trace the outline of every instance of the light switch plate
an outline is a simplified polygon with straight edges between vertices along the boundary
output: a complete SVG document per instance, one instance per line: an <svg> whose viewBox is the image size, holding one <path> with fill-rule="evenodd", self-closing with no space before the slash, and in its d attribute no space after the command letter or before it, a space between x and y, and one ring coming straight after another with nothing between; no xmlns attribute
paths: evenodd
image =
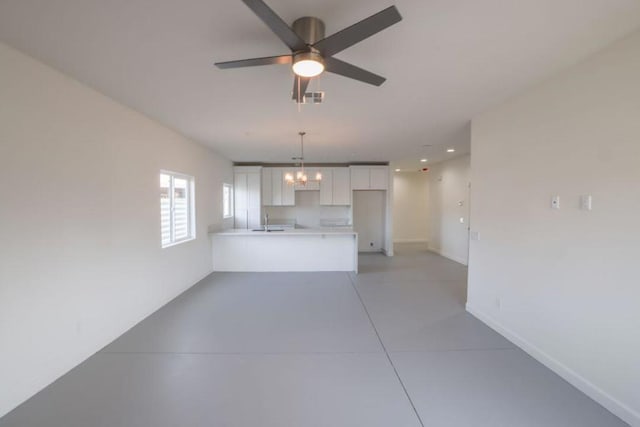
<svg viewBox="0 0 640 427"><path fill-rule="evenodd" d="M551 200L551 207L554 209L560 209L560 196L558 195L554 196L553 196Z"/></svg>
<svg viewBox="0 0 640 427"><path fill-rule="evenodd" d="M591 211L592 209L592 196L590 195L584 194L580 196L580 206L581 210Z"/></svg>

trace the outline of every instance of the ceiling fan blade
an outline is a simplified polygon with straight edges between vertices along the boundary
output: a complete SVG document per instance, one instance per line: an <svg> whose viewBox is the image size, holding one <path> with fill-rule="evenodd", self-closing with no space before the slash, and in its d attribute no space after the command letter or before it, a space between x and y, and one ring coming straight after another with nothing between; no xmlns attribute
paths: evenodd
<svg viewBox="0 0 640 427"><path fill-rule="evenodd" d="M382 85L387 79L368 71L332 57L325 58L325 70L337 74L377 86Z"/></svg>
<svg viewBox="0 0 640 427"><path fill-rule="evenodd" d="M215 63L216 66L221 69L238 68L244 67L257 66L277 64L290 64L292 61L292 55L280 55L282 56L277 56L247 59L222 62Z"/></svg>
<svg viewBox="0 0 640 427"><path fill-rule="evenodd" d="M293 51L303 50L307 47L306 43L265 3L261 0L242 0L286 45Z"/></svg>
<svg viewBox="0 0 640 427"><path fill-rule="evenodd" d="M302 77L295 75L294 82L292 99L297 102L301 102L305 94L311 78L306 77Z"/></svg>
<svg viewBox="0 0 640 427"><path fill-rule="evenodd" d="M402 20L402 18L395 6L391 6L361 21L315 43L314 48L318 49L325 57L333 55L365 39Z"/></svg>

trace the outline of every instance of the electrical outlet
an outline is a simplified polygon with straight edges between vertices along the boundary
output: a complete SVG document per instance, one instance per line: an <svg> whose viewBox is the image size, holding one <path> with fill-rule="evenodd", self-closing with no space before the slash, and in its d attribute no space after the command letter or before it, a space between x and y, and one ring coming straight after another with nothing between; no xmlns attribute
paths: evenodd
<svg viewBox="0 0 640 427"><path fill-rule="evenodd" d="M373 247L374 245L374 243L372 242L370 242L370 247Z"/></svg>
<svg viewBox="0 0 640 427"><path fill-rule="evenodd" d="M560 196L556 195L557 196L553 196L551 200L551 207L554 209L560 209Z"/></svg>

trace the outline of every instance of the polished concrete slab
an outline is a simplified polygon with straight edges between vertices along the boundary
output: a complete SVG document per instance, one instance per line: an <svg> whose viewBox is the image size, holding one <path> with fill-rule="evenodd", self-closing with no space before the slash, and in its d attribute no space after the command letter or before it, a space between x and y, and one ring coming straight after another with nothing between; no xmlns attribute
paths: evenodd
<svg viewBox="0 0 640 427"><path fill-rule="evenodd" d="M322 272L318 273L216 273L206 281L195 287L139 324L103 350L107 352L255 353L336 352L383 352L381 345L347 274Z"/></svg>
<svg viewBox="0 0 640 427"><path fill-rule="evenodd" d="M627 425L463 310L466 297L466 267L439 256L407 246L398 248L396 257L388 258L378 254L361 255L360 275L345 273L217 273L198 284L0 420L0 427L58 427L281 426L408 426L589 426L610 427Z"/></svg>
<svg viewBox="0 0 640 427"><path fill-rule="evenodd" d="M381 353L333 354L224 355L148 353L127 354L101 353L59 380L49 391L38 395L22 408L1 420L2 427L125 427L204 427L219 426L230 427L335 426L416 427L420 426L385 355Z"/></svg>
<svg viewBox="0 0 640 427"><path fill-rule="evenodd" d="M426 426L468 427L473 426L564 427L568 426L587 427L626 426L626 424L519 349L461 351L392 353L391 357Z"/></svg>

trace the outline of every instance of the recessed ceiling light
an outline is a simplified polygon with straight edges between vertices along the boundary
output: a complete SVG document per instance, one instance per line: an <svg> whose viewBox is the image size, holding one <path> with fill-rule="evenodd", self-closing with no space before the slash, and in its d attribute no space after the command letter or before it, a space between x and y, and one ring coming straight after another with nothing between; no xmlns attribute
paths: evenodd
<svg viewBox="0 0 640 427"><path fill-rule="evenodd" d="M454 150L456 149L451 148L447 149L448 154L449 153L452 153L456 151Z"/></svg>
<svg viewBox="0 0 640 427"><path fill-rule="evenodd" d="M402 170L400 169L395 169L395 172L399 172Z"/></svg>
<svg viewBox="0 0 640 427"><path fill-rule="evenodd" d="M425 158L421 159L420 161L424 163L425 162L427 162L427 159Z"/></svg>

